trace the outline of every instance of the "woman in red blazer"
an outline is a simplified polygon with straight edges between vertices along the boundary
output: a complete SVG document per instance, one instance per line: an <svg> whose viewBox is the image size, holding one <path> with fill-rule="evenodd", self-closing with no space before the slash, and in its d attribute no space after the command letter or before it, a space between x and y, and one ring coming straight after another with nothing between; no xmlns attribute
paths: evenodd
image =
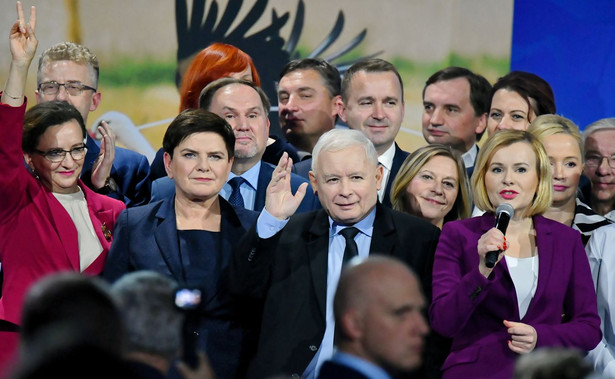
<svg viewBox="0 0 615 379"><path fill-rule="evenodd" d="M0 143L0 259L3 278L0 302L0 365L10 357L18 337L11 325L20 323L22 303L25 293L34 282L48 274L60 271L75 271L94 275L101 273L111 242L115 220L124 208L123 203L93 192L80 182L79 177L86 151L84 143L86 131L82 116L73 106L62 102L51 102L34 106L24 115L26 103L24 94L27 72L36 50L37 42L34 32L35 24L35 9L31 9L30 20L26 25L21 6L18 2L18 19L11 28L9 40L12 57L8 80L0 100L0 128L3 134ZM105 127L100 129L105 138L101 152L106 150L99 159L99 167L113 163L112 138ZM69 95L79 96L91 89L79 83L62 84Z"/></svg>
<svg viewBox="0 0 615 379"><path fill-rule="evenodd" d="M444 378L511 378L516 357L543 346L560 346L591 350L601 340L600 321L596 309L596 298L588 262L579 232L559 223L540 216L551 204L552 194L550 163L543 147L533 135L523 131L504 130L490 137L480 151L472 180L475 201L478 208L488 210L484 216L444 224L435 256L433 275L433 300L430 310L431 327L437 332L453 339L451 351L442 368ZM494 226L494 211L501 203L508 203L515 210L505 235ZM486 264L486 254L493 251L499 252L495 266L489 269Z"/></svg>

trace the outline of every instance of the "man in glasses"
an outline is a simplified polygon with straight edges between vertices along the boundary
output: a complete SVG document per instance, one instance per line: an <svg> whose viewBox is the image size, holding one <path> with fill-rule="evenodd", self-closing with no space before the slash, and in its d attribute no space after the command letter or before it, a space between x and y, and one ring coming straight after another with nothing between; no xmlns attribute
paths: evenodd
<svg viewBox="0 0 615 379"><path fill-rule="evenodd" d="M591 192L586 199L593 210L599 214L615 222L615 118L606 118L597 121L589 125L584 131L582 135L585 146L585 164L584 173L589 179L591 183Z"/></svg>
<svg viewBox="0 0 615 379"><path fill-rule="evenodd" d="M55 45L43 52L39 60L36 97L38 103L55 100L66 101L75 107L81 114L86 124L89 112L96 110L101 100L101 93L97 91L98 86L99 66L97 57L84 46L69 42L63 42ZM109 126L102 126L111 138L106 140L111 142L101 150L100 143L88 136L86 142L87 152L85 159L81 178L87 186L98 192L125 202L128 207L147 203L149 199L150 185L148 176L149 164L145 156L130 150L113 147L113 138ZM114 155L113 165L100 164L95 167L94 163L102 153ZM93 177L92 170L97 171ZM80 152L70 152L73 155Z"/></svg>

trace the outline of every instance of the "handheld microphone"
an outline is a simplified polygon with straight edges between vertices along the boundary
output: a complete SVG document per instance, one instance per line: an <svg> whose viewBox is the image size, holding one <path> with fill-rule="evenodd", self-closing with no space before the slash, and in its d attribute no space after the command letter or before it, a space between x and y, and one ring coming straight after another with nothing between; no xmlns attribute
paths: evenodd
<svg viewBox="0 0 615 379"><path fill-rule="evenodd" d="M494 227L501 231L505 235L510 219L514 216L514 209L510 204L506 203L502 203L497 207L496 212L496 219ZM487 252L485 260L485 264L487 268L493 268L497 261L498 257L502 250L495 251L491 251Z"/></svg>

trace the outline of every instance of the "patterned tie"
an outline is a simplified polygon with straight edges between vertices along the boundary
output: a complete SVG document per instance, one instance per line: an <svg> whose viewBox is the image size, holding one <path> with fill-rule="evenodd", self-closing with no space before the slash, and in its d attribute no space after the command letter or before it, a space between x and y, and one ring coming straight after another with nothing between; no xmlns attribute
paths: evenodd
<svg viewBox="0 0 615 379"><path fill-rule="evenodd" d="M228 200L230 204L236 207L244 208L244 201L240 191L241 184L245 182L244 178L240 176L236 176L228 182L232 189L232 191Z"/></svg>
<svg viewBox="0 0 615 379"><path fill-rule="evenodd" d="M348 227L343 229L339 232L345 239L346 245L344 252L343 260L343 264L347 263L350 260L354 257L358 255L358 248L354 238L360 231L355 227Z"/></svg>

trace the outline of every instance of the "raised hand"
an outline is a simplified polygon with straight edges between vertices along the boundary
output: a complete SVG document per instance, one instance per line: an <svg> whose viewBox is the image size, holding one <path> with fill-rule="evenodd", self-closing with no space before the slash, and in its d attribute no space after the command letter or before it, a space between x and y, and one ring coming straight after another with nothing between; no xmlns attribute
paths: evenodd
<svg viewBox="0 0 615 379"><path fill-rule="evenodd" d="M105 182L110 175L115 153L115 136L110 126L104 120L98 127L98 132L101 134L102 138L99 155L93 165L91 179L92 184L94 188L99 189L105 186Z"/></svg>
<svg viewBox="0 0 615 379"><path fill-rule="evenodd" d="M291 181L291 169L293 163L286 152L282 156L272 175L271 180L267 188L265 206L266 210L273 216L281 220L286 219L295 213L306 193L308 183L302 183L293 196L290 183Z"/></svg>
<svg viewBox="0 0 615 379"><path fill-rule="evenodd" d="M508 340L508 346L511 351L520 354L527 354L534 350L537 340L537 333L534 327L525 323L515 322L504 320L503 323L507 327L507 331L511 336L511 340Z"/></svg>
<svg viewBox="0 0 615 379"><path fill-rule="evenodd" d="M18 0L17 5L17 12L18 18L13 25L10 31L9 38L9 44L14 63L29 65L35 55L38 43L35 35L36 17L36 8L32 5L30 12L29 22L26 24L22 4Z"/></svg>

